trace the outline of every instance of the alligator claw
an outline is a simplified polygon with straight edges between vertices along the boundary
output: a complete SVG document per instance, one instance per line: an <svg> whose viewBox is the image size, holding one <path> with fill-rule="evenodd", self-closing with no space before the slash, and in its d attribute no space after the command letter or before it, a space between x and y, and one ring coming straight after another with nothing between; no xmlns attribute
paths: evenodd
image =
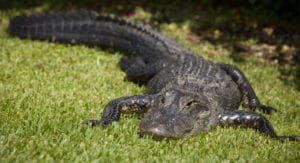
<svg viewBox="0 0 300 163"><path fill-rule="evenodd" d="M92 126L90 127L94 127L102 124L102 121L98 120L86 120L82 122L82 124Z"/></svg>
<svg viewBox="0 0 300 163"><path fill-rule="evenodd" d="M260 105L249 105L243 104L243 107L247 108L254 112L258 109L259 110L266 114L270 114L270 115L274 113L275 112L281 112L276 109L270 106L262 105L258 104Z"/></svg>
<svg viewBox="0 0 300 163"><path fill-rule="evenodd" d="M300 137L298 136L277 136L277 140L278 139L282 141L286 140L291 141L298 141L296 142L300 141Z"/></svg>
<svg viewBox="0 0 300 163"><path fill-rule="evenodd" d="M257 108L263 112L263 113L268 114L273 114L274 112L278 112L278 110L270 106L262 105L259 107Z"/></svg>
<svg viewBox="0 0 300 163"><path fill-rule="evenodd" d="M263 113L268 114L273 114L275 112L279 112L279 113L281 112L276 109L270 106L262 105L257 109L260 109Z"/></svg>

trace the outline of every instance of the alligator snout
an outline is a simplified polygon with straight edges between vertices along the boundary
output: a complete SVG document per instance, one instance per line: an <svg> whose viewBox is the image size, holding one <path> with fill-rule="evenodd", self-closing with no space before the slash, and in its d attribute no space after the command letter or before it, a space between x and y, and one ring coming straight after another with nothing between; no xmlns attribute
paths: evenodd
<svg viewBox="0 0 300 163"><path fill-rule="evenodd" d="M169 132L166 129L163 125L158 125L158 126L147 128L141 128L140 131L141 129L141 134L144 135L149 135L153 137L153 139L157 140L161 140L167 138L171 137L170 136Z"/></svg>
<svg viewBox="0 0 300 163"><path fill-rule="evenodd" d="M183 137L191 132L192 128L192 126L184 119L186 118L180 119L166 117L152 118L154 117L150 118L146 116L146 118L142 119L141 123L140 124L140 133L142 136L146 135L150 135L155 140L170 139L174 139L178 138Z"/></svg>

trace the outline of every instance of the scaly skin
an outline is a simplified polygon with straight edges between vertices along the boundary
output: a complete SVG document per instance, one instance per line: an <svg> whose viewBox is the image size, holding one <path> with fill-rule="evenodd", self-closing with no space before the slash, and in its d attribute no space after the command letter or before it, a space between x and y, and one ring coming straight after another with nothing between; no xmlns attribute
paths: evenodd
<svg viewBox="0 0 300 163"><path fill-rule="evenodd" d="M200 57L195 55L191 52L172 39L143 25L130 22L110 16L99 16L96 12L83 10L79 11L50 13L45 13L28 16L18 16L11 19L8 31L11 35L17 36L23 38L54 41L66 43L76 43L105 48L111 48L123 52L127 55L121 59L120 64L121 69L126 72L127 79L134 82L147 85L147 91L145 95L138 95L118 98L108 103L103 112L101 120L87 120L82 123L94 126L107 126L120 119L121 113L130 113L135 112L146 113L140 124L140 130L142 134L147 134L152 135L154 139L177 138L195 135L208 130L218 125L223 126L239 126L247 128L252 128L273 138L280 140L289 140L296 141L300 139L295 136L278 136L269 121L261 115L254 112L256 108L270 114L276 110L269 106L265 106L261 104L254 91L242 71L231 65L220 63L215 64ZM252 112L242 111L236 111L241 103Z"/></svg>

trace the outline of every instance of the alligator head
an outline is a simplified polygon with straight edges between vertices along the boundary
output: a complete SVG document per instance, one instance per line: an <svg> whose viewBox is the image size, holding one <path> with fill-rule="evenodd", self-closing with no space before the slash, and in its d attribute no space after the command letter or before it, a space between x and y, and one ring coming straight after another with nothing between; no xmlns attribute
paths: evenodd
<svg viewBox="0 0 300 163"><path fill-rule="evenodd" d="M181 90L173 90L160 93L154 98L153 103L143 119L141 121L140 126L140 130L142 135L149 135L153 136L153 138L158 140L166 138L178 138L196 134L202 131L208 130L211 126L211 122L212 110L207 96L203 95L195 94Z"/></svg>

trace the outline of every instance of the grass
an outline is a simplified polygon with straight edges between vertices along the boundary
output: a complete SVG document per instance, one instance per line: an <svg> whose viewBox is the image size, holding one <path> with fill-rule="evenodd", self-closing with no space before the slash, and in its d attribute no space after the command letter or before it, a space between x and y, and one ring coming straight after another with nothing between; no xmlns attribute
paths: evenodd
<svg viewBox="0 0 300 163"><path fill-rule="evenodd" d="M0 145L0 162L121 162L228 162L300 162L300 143L290 142L279 142L254 131L236 128L217 128L201 135L184 139L157 142L148 137L140 139L138 126L140 115L124 115L120 121L107 128L90 128L79 124L82 120L100 117L103 108L109 101L118 97L144 93L144 88L123 80L125 75L120 69L117 64L122 54L83 46L72 46L39 41L23 40L9 36L5 31L7 27L9 17L23 11L17 10L0 11L1 18L0 31ZM293 134L300 135L300 91L296 89L294 83L286 84L281 78L279 67L263 64L255 57L247 57L243 63L234 63L227 50L206 42L200 45L187 41L186 29L187 21L180 24L165 23L161 25L163 31L171 35L196 52L211 60L233 63L241 68L247 75L262 102L279 109L282 113L277 113L271 116L265 115L273 124L278 134L283 135Z"/></svg>

